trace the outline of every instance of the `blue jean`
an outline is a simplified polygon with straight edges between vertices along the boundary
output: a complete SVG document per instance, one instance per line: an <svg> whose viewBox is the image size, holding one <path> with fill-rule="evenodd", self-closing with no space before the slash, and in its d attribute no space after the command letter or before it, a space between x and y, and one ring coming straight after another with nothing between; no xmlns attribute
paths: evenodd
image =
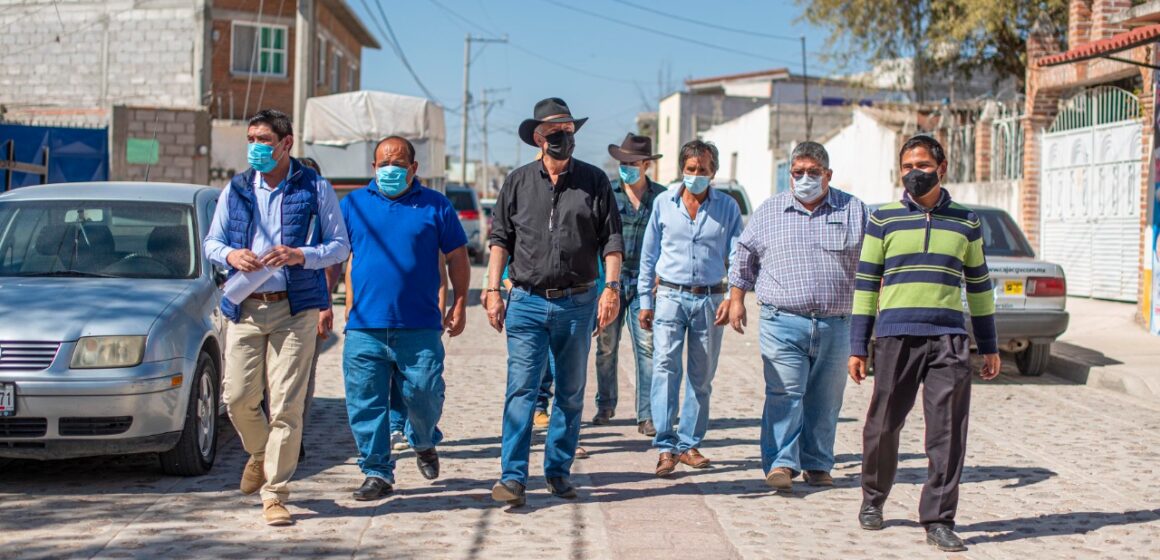
<svg viewBox="0 0 1160 560"><path fill-rule="evenodd" d="M598 293L594 288L577 295L550 300L516 287L511 292L506 319L508 354L508 373L502 432L502 480L511 480L527 485L534 405L550 359L556 388L554 404L545 444L544 471L546 477L569 476L578 442L592 329Z"/></svg>
<svg viewBox="0 0 1160 560"><path fill-rule="evenodd" d="M724 329L714 325L716 310L723 300L723 294L697 295L661 287L657 290L653 326L654 364L651 392L651 408L654 424L657 431L653 444L660 452L680 453L700 446L708 427L711 386L718 362ZM682 360L687 338L687 368L685 398L680 407L678 425L678 401L683 372Z"/></svg>
<svg viewBox="0 0 1160 560"><path fill-rule="evenodd" d="M595 401L598 410L615 410L618 402L618 350L623 328L626 322L633 346L636 370L636 421L641 422L651 419L651 389L653 370L653 343L652 334L640 327L638 318L640 309L639 296L627 301L622 299L619 315L616 320L597 336L596 367L597 391Z"/></svg>
<svg viewBox="0 0 1160 560"><path fill-rule="evenodd" d="M554 375L552 368L552 360L548 359L543 373L536 400L535 407L535 411L542 411L546 412L549 408L553 392L552 390Z"/></svg>
<svg viewBox="0 0 1160 560"><path fill-rule="evenodd" d="M408 411L402 395L402 380L401 376L395 376L392 381L390 392L389 423L391 432L406 433L406 426Z"/></svg>
<svg viewBox="0 0 1160 560"><path fill-rule="evenodd" d="M439 329L347 329L344 346L343 365L348 417L353 435L360 454L359 467L366 476L376 476L393 483L395 462L391 452L389 421L392 385L401 384L400 393L408 411L408 435L414 450L421 451L432 448L440 442L441 436L436 427L441 415L445 397L444 368L444 350Z"/></svg>
<svg viewBox="0 0 1160 560"><path fill-rule="evenodd" d="M849 317L813 318L791 314L763 304L760 322L760 347L763 360L766 396L763 414L760 441L763 468L766 473L777 467L787 467L797 472L804 470L830 471L834 464L833 451L837 422L846 383L846 366L849 355Z"/></svg>

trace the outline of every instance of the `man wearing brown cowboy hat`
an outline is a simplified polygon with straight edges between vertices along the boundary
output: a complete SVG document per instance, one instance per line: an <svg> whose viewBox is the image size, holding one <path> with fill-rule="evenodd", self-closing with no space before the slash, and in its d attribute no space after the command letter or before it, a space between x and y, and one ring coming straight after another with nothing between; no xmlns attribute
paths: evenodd
<svg viewBox="0 0 1160 560"><path fill-rule="evenodd" d="M566 103L557 97L537 102L532 119L524 120L518 132L522 141L542 149L543 157L512 172L505 181L496 202L493 227L489 239L491 251L485 301L490 324L499 332L507 327L508 371L502 434L502 476L492 489L492 499L521 506L525 501L534 407L545 367L551 359L557 388L545 445L544 472L550 493L570 500L578 495L569 478L578 442L593 320L603 329L615 319L620 309L620 274L624 249L619 212L607 177L601 169L573 158L574 134L587 119L574 119ZM502 295L501 277L506 264L512 285L506 306ZM604 258L605 290L596 289L599 258Z"/></svg>
<svg viewBox="0 0 1160 560"><path fill-rule="evenodd" d="M619 147L611 143L608 148L609 155L619 163L619 181L612 187L621 222L625 253L621 276L620 311L614 322L597 337L596 367L597 383L596 405L597 411L592 423L598 425L608 424L614 415L618 399L618 348L623 325L627 322L632 341L636 367L636 418L639 433L652 437L656 432L651 416L650 393L652 374L652 334L642 329L636 319L640 311L637 284L642 243L654 199L665 190L663 186L649 179L647 173L653 162L662 156L652 154L652 140L648 137L628 133Z"/></svg>

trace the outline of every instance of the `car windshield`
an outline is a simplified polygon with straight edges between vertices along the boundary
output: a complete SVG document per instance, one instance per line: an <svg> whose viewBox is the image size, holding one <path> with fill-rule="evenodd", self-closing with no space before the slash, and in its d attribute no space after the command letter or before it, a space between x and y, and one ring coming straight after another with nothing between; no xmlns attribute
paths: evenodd
<svg viewBox="0 0 1160 560"><path fill-rule="evenodd" d="M474 209L474 203L471 191L465 190L448 190L446 194L451 201L456 211L469 210Z"/></svg>
<svg viewBox="0 0 1160 560"><path fill-rule="evenodd" d="M0 202L0 276L54 276L155 278L167 279L192 278L198 274L192 207L188 205L133 201L73 201L26 201Z"/></svg>
<svg viewBox="0 0 1160 560"><path fill-rule="evenodd" d="M1034 257L1034 253L1025 237L1010 216L1002 210L990 209L977 209L976 212L981 219L985 254L989 256L1020 257Z"/></svg>

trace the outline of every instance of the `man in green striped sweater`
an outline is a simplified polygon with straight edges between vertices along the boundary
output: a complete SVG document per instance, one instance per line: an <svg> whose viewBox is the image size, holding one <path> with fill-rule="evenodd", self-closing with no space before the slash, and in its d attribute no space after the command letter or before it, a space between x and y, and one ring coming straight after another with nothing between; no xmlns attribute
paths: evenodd
<svg viewBox="0 0 1160 560"><path fill-rule="evenodd" d="M958 500L958 487L964 464L970 396L969 340L962 311L962 292L964 286L977 348L984 358L983 379L993 379L999 371L992 286L984 256L981 224L977 214L951 200L948 191L938 186L948 167L942 146L932 136L918 135L906 141L900 151L900 172L906 193L901 201L879 207L867 225L856 279L851 331L850 377L858 384L865 379L869 340L874 333L875 385L865 425L862 476L863 500L858 519L863 529L882 529L882 509L896 476L900 432L922 384L929 469L919 504L920 521L926 529L927 542L945 551L967 550L953 530Z"/></svg>

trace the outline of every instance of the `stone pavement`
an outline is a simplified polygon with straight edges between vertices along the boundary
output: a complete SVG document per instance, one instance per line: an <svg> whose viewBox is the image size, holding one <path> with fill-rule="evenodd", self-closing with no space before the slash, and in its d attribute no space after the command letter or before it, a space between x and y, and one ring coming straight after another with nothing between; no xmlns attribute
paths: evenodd
<svg viewBox="0 0 1160 560"><path fill-rule="evenodd" d="M755 327L742 336L729 331L716 381L711 428L704 449L715 467L696 472L683 468L669 481L652 477L655 456L632 422L632 376L621 373L621 403L613 426L584 426L581 440L592 456L575 464L574 480L581 488L581 499L571 503L547 495L541 473L542 445L536 445L528 507L509 510L490 501L489 488L499 474L499 431L505 375L504 338L488 329L482 309L472 306L466 335L448 342L447 394L441 479L428 484L417 472L412 451L401 454L396 494L380 503L354 502L348 494L361 482L342 399L339 344L332 344L322 358L316 403L307 428L308 457L298 469L290 506L296 525L273 529L261 524L259 498L242 496L235 488L245 458L236 437L223 438L217 465L209 476L188 479L162 476L151 455L46 462L16 461L0 467L0 558L296 558L303 557L414 558L650 558L691 555L725 558L1156 558L1160 542L1160 406L1107 391L1097 391L1052 377L1022 378L1008 365L999 380L974 384L972 424L958 526L971 549L952 556L926 546L915 508L927 465L922 454L921 410L916 410L904 433L899 481L887 505L887 529L872 533L859 530L856 523L861 424L871 387L848 385L837 441L836 489L818 490L799 485L791 495L774 495L762 484L757 445L763 390ZM594 382L590 382L585 417L591 417ZM621 364L632 364L624 343Z"/></svg>
<svg viewBox="0 0 1160 560"><path fill-rule="evenodd" d="M1066 301L1071 318L1068 330L1053 344L1051 370L1058 375L1074 382L1115 391L1160 404L1160 337L1149 333L1134 320L1138 308L1133 304L1072 297Z"/></svg>

